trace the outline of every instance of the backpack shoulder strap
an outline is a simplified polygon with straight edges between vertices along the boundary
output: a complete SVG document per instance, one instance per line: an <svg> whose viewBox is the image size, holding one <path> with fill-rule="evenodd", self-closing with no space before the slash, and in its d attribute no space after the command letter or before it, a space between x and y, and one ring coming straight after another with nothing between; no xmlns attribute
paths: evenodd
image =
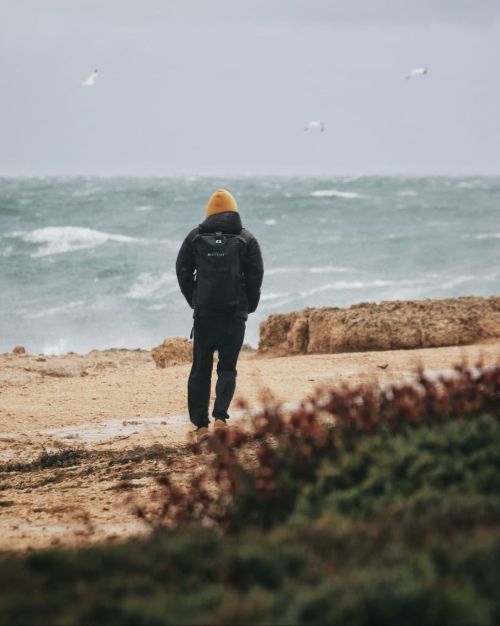
<svg viewBox="0 0 500 626"><path fill-rule="evenodd" d="M198 226L198 231L192 239L191 242L192 244L196 242L197 240L201 238L201 225Z"/></svg>

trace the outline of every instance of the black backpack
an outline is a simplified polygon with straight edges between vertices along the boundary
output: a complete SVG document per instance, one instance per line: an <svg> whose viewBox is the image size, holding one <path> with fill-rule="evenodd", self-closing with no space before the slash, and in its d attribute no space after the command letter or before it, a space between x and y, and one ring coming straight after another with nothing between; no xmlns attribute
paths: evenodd
<svg viewBox="0 0 500 626"><path fill-rule="evenodd" d="M193 244L195 255L196 279L195 306L216 309L235 307L239 305L243 287L242 260L241 258L246 245L246 239L241 234L227 234L220 232L200 232L193 238Z"/></svg>

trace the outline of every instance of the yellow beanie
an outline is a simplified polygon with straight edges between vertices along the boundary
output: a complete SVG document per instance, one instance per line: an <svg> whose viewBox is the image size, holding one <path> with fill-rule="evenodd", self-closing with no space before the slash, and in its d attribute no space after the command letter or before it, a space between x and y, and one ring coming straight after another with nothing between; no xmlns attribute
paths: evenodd
<svg viewBox="0 0 500 626"><path fill-rule="evenodd" d="M233 195L228 191L224 189L219 189L213 193L207 205L205 212L205 219L216 214L229 211L234 212L238 212L238 208L237 203Z"/></svg>

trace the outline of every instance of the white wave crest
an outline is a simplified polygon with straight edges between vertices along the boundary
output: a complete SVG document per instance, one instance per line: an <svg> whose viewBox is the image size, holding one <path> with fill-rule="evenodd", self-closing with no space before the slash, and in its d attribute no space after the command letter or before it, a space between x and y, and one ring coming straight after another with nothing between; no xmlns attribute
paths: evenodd
<svg viewBox="0 0 500 626"><path fill-rule="evenodd" d="M329 283L304 291L300 291L300 296L303 297L315 294L320 292L332 290L339 290L360 289L374 287L383 287L392 286L404 281L395 282L395 281L377 279L372 281L337 281L333 283Z"/></svg>
<svg viewBox="0 0 500 626"><path fill-rule="evenodd" d="M164 244L168 247L176 252L178 251L182 243L182 240L173 240L165 238L159 238L161 239L152 240L156 242L154 243Z"/></svg>
<svg viewBox="0 0 500 626"><path fill-rule="evenodd" d="M409 189L403 189L397 193L398 196L403 197L416 197L419 195L418 194L415 190Z"/></svg>
<svg viewBox="0 0 500 626"><path fill-rule="evenodd" d="M353 272L357 273L361 270L345 267L328 265L326 266L312 267L307 270L311 273L340 273Z"/></svg>
<svg viewBox="0 0 500 626"><path fill-rule="evenodd" d="M266 270L266 275L268 276L282 274L293 273L297 272L304 271L304 268L298 267L276 267L278 268L273 268Z"/></svg>
<svg viewBox="0 0 500 626"><path fill-rule="evenodd" d="M477 240L499 239L500 239L500 232L496 233L482 233L474 235L472 237ZM468 239L471 236L467 236Z"/></svg>
<svg viewBox="0 0 500 626"><path fill-rule="evenodd" d="M159 299L163 297L167 294L177 289L176 276L171 272L165 272L159 275L155 275L149 272L146 272L139 275L127 294L126 297L133 299Z"/></svg>
<svg viewBox="0 0 500 626"><path fill-rule="evenodd" d="M272 268L266 271L266 276L293 273L311 273L315 274L328 273L345 273L349 272L354 273L359 273L364 271L347 267L327 265L325 266L317 266L309 268L305 267L280 267Z"/></svg>
<svg viewBox="0 0 500 626"><path fill-rule="evenodd" d="M477 280L477 277L469 275L460 275L455 277L454 277L447 281L441 283L441 288L453 288L468 282L472 282Z"/></svg>
<svg viewBox="0 0 500 626"><path fill-rule="evenodd" d="M264 223L269 226L276 225L277 223L276 219L270 218L271 219L266 219Z"/></svg>
<svg viewBox="0 0 500 626"><path fill-rule="evenodd" d="M25 314L23 317L26 319L36 319L40 318L54 315L65 312L72 309L80 307L83 305L83 301L74 301L63 305L40 310Z"/></svg>
<svg viewBox="0 0 500 626"><path fill-rule="evenodd" d="M271 293L266 293L262 294L261 299L261 301L265 302L266 301L280 299L286 297L290 295L288 292L269 292Z"/></svg>
<svg viewBox="0 0 500 626"><path fill-rule="evenodd" d="M350 199L361 198L365 195L355 192L340 191L335 189L328 190L317 190L310 193L311 197L333 197L346 199Z"/></svg>
<svg viewBox="0 0 500 626"><path fill-rule="evenodd" d="M101 187L97 187L93 186L95 187L89 187L73 192L73 197L85 197L94 195L100 192L101 191Z"/></svg>
<svg viewBox="0 0 500 626"><path fill-rule="evenodd" d="M122 235L112 234L84 227L60 226L62 227L47 227L33 230L28 232L24 231L18 231L10 234L9 237L16 237L27 243L40 244L44 244L30 256L34 257L38 257L92 248L110 241L125 243L141 241L132 237Z"/></svg>

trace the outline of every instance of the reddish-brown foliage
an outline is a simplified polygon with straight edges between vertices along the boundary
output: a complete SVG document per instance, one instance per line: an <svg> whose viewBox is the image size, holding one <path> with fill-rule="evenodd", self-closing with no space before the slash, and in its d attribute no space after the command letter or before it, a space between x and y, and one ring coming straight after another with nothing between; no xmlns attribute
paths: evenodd
<svg viewBox="0 0 500 626"><path fill-rule="evenodd" d="M268 396L264 397L264 408L251 418L251 428L245 431L238 429L217 430L206 443L192 445L192 452L207 455L207 471L203 476L194 479L187 490L178 488L165 476L160 479L161 493L159 499L161 504L153 516L140 509L136 513L154 525L165 523L211 522L233 530L246 523L267 527L285 518L293 508L297 494L303 485L315 481L320 467L325 461L334 462L344 450L353 450L361 439L377 434L391 435L464 417L473 418L485 413L500 417L500 366L483 369L480 364L474 370L458 365L453 374L431 376L420 370L415 382L402 384L344 386L339 389L318 389L316 394L303 402L294 410L288 412Z"/></svg>

